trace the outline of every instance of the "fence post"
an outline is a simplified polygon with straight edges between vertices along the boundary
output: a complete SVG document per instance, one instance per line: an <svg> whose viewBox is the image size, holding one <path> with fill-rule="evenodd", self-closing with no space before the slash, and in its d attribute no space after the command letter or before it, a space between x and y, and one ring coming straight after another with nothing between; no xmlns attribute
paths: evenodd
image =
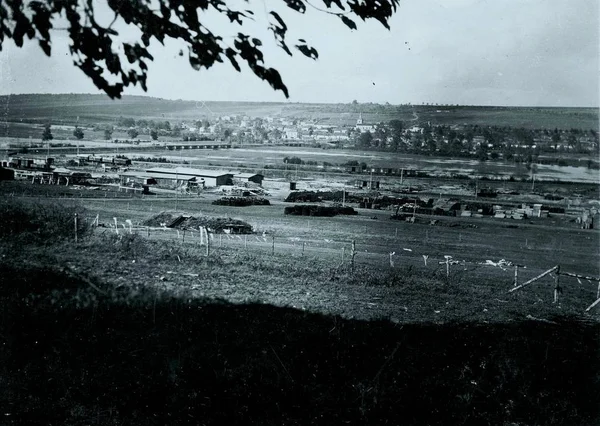
<svg viewBox="0 0 600 426"><path fill-rule="evenodd" d="M444 256L446 260L446 269L447 279L449 276L449 272L450 258L451 260L452 256L445 255L447 256Z"/></svg>
<svg viewBox="0 0 600 426"><path fill-rule="evenodd" d="M74 216L74 230L75 242L77 245L78 239L78 213L75 213Z"/></svg>
<svg viewBox="0 0 600 426"><path fill-rule="evenodd" d="M305 242L302 242L302 256L304 256L305 244ZM599 292L600 290L600 281L599 283Z"/></svg>
<svg viewBox="0 0 600 426"><path fill-rule="evenodd" d="M222 234L219 234L219 248L223 247L222 246Z"/></svg>
<svg viewBox="0 0 600 426"><path fill-rule="evenodd" d="M247 249L247 235L245 235L244 238L244 247L246 251Z"/></svg>
<svg viewBox="0 0 600 426"><path fill-rule="evenodd" d="M274 255L275 245L275 237L273 234L272 239L272 255Z"/></svg>
<svg viewBox="0 0 600 426"><path fill-rule="evenodd" d="M147 227L147 238L151 237L150 236L150 229L148 225Z"/></svg>
<svg viewBox="0 0 600 426"><path fill-rule="evenodd" d="M205 226L204 231L205 229L206 239L206 256L208 257L210 253L210 247L209 249L210 244L210 240L207 228Z"/></svg>
<svg viewBox="0 0 600 426"><path fill-rule="evenodd" d="M560 270L560 266L557 266L556 271L555 279L554 298L554 303L558 303L559 297L559 293L561 290L559 283Z"/></svg>
<svg viewBox="0 0 600 426"><path fill-rule="evenodd" d="M518 284L518 265L515 265L514 276L514 286L516 287Z"/></svg>
<svg viewBox="0 0 600 426"><path fill-rule="evenodd" d="M185 239L186 231L184 228L183 232L182 243L185 243Z"/></svg>
<svg viewBox="0 0 600 426"><path fill-rule="evenodd" d="M341 262L342 266L344 264L345 252L345 247L342 247L342 257Z"/></svg>
<svg viewBox="0 0 600 426"><path fill-rule="evenodd" d="M355 259L356 249L355 240L352 240L351 257L351 272L354 272Z"/></svg>

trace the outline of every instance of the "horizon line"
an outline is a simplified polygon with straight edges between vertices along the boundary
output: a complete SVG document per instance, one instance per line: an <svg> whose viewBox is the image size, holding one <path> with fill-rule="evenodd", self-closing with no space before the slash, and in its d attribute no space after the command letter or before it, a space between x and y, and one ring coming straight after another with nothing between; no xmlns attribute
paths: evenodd
<svg viewBox="0 0 600 426"><path fill-rule="evenodd" d="M120 98L112 99L104 93L68 92L52 93L26 92L24 93L14 93L0 94L0 97L21 96L31 95L44 96L79 95L80 96L101 96L110 101L118 102L124 98L140 97L164 101L177 102L203 102L226 103L245 103L268 104L295 104L318 105L353 105L353 101L349 102L317 102L295 101L288 100L280 101L233 100L186 99L178 98L177 99L160 97L143 94L125 94ZM437 103L435 102L421 103L407 102L403 103L379 102L361 102L357 101L357 105L403 106L404 106L455 107L508 108L574 108L597 109L600 111L600 106L565 106L502 104L490 105L472 104Z"/></svg>

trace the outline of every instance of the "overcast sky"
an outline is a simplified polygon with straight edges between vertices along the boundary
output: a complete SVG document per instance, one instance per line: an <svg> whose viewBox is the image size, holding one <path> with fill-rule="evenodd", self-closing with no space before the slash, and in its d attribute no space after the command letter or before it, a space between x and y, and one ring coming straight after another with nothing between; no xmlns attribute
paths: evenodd
<svg viewBox="0 0 600 426"><path fill-rule="evenodd" d="M359 31L351 31L335 17L311 10L304 16L278 8L290 28L289 40L304 38L319 51L320 59L313 61L297 53L291 58L277 48L268 33L258 32L265 43L266 64L279 70L290 92L291 102L338 102L419 103L423 102L488 105L571 106L599 106L599 26L599 0L401 0L401 7L391 21L390 32L377 23L357 22ZM143 94L170 99L215 100L285 101L284 95L257 78L248 69L239 74L227 63L216 65L209 70L193 71L184 57L178 57L179 46L169 43L164 47L154 42L151 48L156 60L150 66L147 94L138 88L128 89L125 94ZM23 93L99 93L88 78L71 64L65 32L55 31L52 58L46 57L35 43L29 42L20 50L7 40L0 55L0 94ZM238 29L211 17L209 28L215 32L236 33ZM256 17L261 29L266 26L266 14ZM122 28L122 35L132 37L132 32ZM264 0L267 5L275 4L274 0Z"/></svg>

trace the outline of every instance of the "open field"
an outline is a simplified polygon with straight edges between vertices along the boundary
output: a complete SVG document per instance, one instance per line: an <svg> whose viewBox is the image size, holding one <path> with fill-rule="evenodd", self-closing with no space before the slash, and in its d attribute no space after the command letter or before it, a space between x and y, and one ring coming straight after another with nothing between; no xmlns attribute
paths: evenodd
<svg viewBox="0 0 600 426"><path fill-rule="evenodd" d="M465 124L508 127L578 129L599 129L598 110L594 108L543 108L513 107L446 106L407 105L403 106L364 104L312 104L221 102L201 102L168 100L136 96L125 96L119 102L113 101L102 95L35 95L0 96L0 102L4 108L4 119L11 122L22 121L41 124L49 120L55 123L74 124L78 120L82 124L111 123L121 117L170 120L194 120L222 115L245 114L251 116L274 116L318 119L323 123L342 125L354 125L360 112L368 123L397 119L407 122L413 121L416 112L419 123L446 124ZM0 132L4 136L12 136L10 126Z"/></svg>
<svg viewBox="0 0 600 426"><path fill-rule="evenodd" d="M531 425L588 425L597 423L600 392L596 378L599 366L599 311L582 312L595 296L595 287L565 282L559 305L551 302L551 280L537 283L510 295L511 275L496 268L473 271L453 270L449 277L436 265L429 268L406 265L401 259L395 268L365 261L368 253L358 253L355 271L339 266L338 249L294 254L278 245L275 254L239 245L215 246L208 257L197 241L158 237L167 231L153 230L150 238L102 228L92 231L81 221L78 244L73 243L71 217L77 210L83 219L96 213L135 218L149 217L147 200L64 200L33 200L27 197L5 197L0 205L0 249L1 363L3 422L8 425L31 424L255 424L466 425L470 424ZM314 219L304 237L360 235L367 218L359 216L360 224L346 218ZM387 232L382 219L375 222L357 245L371 247L404 247L421 225L401 226L399 242L381 242ZM273 228L280 237L300 232L301 223L275 221L274 209L242 210ZM486 232L485 228L465 228L465 251L492 253L497 242L485 241L468 230ZM226 214L222 207L180 200L184 208L212 215ZM583 240L560 254L563 259L574 259L598 242ZM439 228L440 243L451 249L452 229ZM8 219L21 217L37 225L17 230ZM549 252L543 251L536 265L543 265ZM548 243L541 237L535 245Z"/></svg>
<svg viewBox="0 0 600 426"><path fill-rule="evenodd" d="M282 195L269 197L272 205L235 208L210 204L219 193L208 193L204 196L187 198L166 194L143 197L131 194L80 190L63 191L40 193L36 197L62 197L63 203L82 203L87 212L81 223L89 223L98 216L100 222L110 226L115 216L120 224L130 219L142 236L147 233L144 221L163 211L176 211L196 216L229 217L242 220L252 225L258 235L248 238L224 236L213 242L213 246L266 254L271 252L274 241L276 253L294 258L313 255L320 256L335 264L341 262L344 250L347 264L352 241L356 242L357 251L356 262L367 265L389 266L389 252L396 252L394 263L399 266L411 266L424 273L444 269L438 264L447 254L466 265L455 266L454 273L475 279L488 276L507 284L512 283L512 268L507 270L481 265L488 260L496 262L502 259L527 267L522 272L523 278L532 277L557 264L570 272L600 276L600 233L596 230L581 230L560 215L547 219L534 219L523 221L450 217L431 217L418 215L418 224L389 220L391 212L387 210L358 209L359 216L316 217L284 216ZM7 199L32 199L25 196L27 187L43 188L44 186L25 184L20 191L5 185ZM175 231L151 231L151 239L178 240ZM186 245L199 246L199 234L188 234ZM425 269L422 255L429 255L429 264ZM567 285L579 285L575 279ZM428 223L433 219L437 220L435 226Z"/></svg>

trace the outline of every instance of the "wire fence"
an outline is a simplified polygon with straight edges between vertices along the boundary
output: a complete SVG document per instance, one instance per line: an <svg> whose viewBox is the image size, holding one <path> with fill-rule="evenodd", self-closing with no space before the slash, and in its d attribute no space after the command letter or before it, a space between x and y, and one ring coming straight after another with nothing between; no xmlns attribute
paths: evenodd
<svg viewBox="0 0 600 426"><path fill-rule="evenodd" d="M213 232L205 227L180 229L166 227L144 226L129 219L119 219L115 217L107 223L100 223L99 214L94 217L75 217L74 232L74 240L77 241L79 230L83 227L89 227L96 233L113 233L117 235L136 235L144 237L151 241L170 241L204 250L207 255L215 252L233 250L264 255L288 256L309 262L313 259L327 260L332 266L350 268L353 272L355 267L367 266L390 271L408 268L444 276L453 282L460 282L464 280L482 280L487 279L506 284L506 291L512 292L543 278L550 279L554 284L554 302L558 303L558 295L562 293L559 276L566 276L582 285L598 283L596 299L585 311L588 311L600 304L600 278L562 270L558 265L548 270L505 259L462 259L460 253L432 254L424 250L422 245L411 246L410 241L405 241L391 249L388 242L380 243L371 239L355 240L278 235L271 233L239 234L224 232Z"/></svg>

